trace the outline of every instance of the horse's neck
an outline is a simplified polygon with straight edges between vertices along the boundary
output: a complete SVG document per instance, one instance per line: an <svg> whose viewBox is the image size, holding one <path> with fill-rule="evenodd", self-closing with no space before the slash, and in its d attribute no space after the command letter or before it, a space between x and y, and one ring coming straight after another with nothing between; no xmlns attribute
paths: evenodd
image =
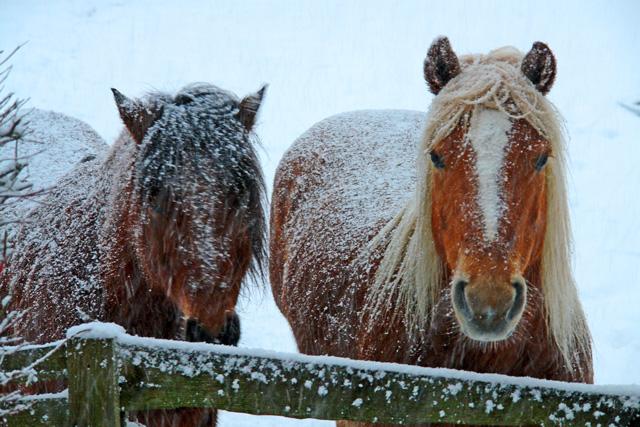
<svg viewBox="0 0 640 427"><path fill-rule="evenodd" d="M130 200L133 189L133 165L138 147L128 132L123 131L115 142L109 155L104 162L103 172L109 183L108 193L102 196L106 198L105 219L101 232L102 233L107 250L116 250L127 238L123 232L127 227L132 208Z"/></svg>
<svg viewBox="0 0 640 427"><path fill-rule="evenodd" d="M103 244L103 277L108 295L115 300L122 301L125 290L123 286L125 279L130 281L129 285L139 285L141 273L135 269L135 252L132 244L134 240L132 234L133 230L131 216L135 208L132 204L133 180L133 163L137 147L128 132L123 131L115 142L111 153L104 163L104 171L106 178L110 181L108 193L104 195L106 202L102 227L100 231Z"/></svg>
<svg viewBox="0 0 640 427"><path fill-rule="evenodd" d="M117 183L108 196L111 200L107 209L102 230L102 241L103 241L105 277L108 282L122 282L123 278L134 274L135 252L132 242L134 241L133 230L131 218L133 207L130 202L131 196L131 184L123 185ZM107 283L107 288L120 287L118 283Z"/></svg>
<svg viewBox="0 0 640 427"><path fill-rule="evenodd" d="M109 222L105 224L103 242L105 242L104 251L103 274L104 286L106 291L105 308L107 320L121 325L131 334L169 339L176 338L179 328L179 315L167 296L153 291L137 259L134 244L135 239L131 219L134 208L130 203L131 185L117 188L114 200L122 201L118 206L114 206L108 218Z"/></svg>

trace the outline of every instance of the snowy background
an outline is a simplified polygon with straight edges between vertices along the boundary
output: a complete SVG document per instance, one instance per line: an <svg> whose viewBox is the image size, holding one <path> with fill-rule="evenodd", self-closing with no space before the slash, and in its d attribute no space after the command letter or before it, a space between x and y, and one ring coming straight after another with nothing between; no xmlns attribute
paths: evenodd
<svg viewBox="0 0 640 427"><path fill-rule="evenodd" d="M549 97L565 116L570 137L571 173L570 192L576 248L575 271L594 338L596 383L603 384L640 384L640 194L640 117L620 107L619 101L640 101L640 1L450 1L446 2L406 1L212 1L171 2L158 0L118 1L60 1L0 0L0 50L8 51L28 41L11 61L14 67L5 89L30 100L28 106L58 111L86 121L111 144L122 127L109 88L114 87L128 96L138 96L150 89L176 90L191 82L206 81L235 92L240 97L259 88L262 83L270 83L257 130L263 144L263 164L270 185L279 159L292 141L314 123L330 115L356 109L396 108L426 111L431 99L422 76L422 62L429 44L438 35L448 35L457 54L483 52L509 44L527 52L536 39L548 43L558 59L558 77ZM239 308L243 324L242 346L294 352L296 348L287 324L278 312L265 283L263 291L253 292L243 299ZM322 426L330 423L224 413L219 426Z"/></svg>

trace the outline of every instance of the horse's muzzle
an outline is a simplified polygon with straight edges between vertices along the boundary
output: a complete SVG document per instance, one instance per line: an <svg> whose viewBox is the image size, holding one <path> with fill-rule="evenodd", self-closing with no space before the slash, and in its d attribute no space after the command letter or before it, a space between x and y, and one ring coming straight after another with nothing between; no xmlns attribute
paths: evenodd
<svg viewBox="0 0 640 427"><path fill-rule="evenodd" d="M186 319L184 337L185 341L194 342L205 342L215 344L220 344L224 345L237 346L240 339L240 320L237 314L235 312L226 315L225 323L221 331L216 334L218 335L212 335L197 319L191 318Z"/></svg>
<svg viewBox="0 0 640 427"><path fill-rule="evenodd" d="M515 329L524 311L526 300L526 285L524 279L520 276L516 276L509 285L498 285L491 282L482 282L470 284L467 280L455 278L452 287L452 302L460 327L464 334L475 340L482 341L498 341L508 338Z"/></svg>

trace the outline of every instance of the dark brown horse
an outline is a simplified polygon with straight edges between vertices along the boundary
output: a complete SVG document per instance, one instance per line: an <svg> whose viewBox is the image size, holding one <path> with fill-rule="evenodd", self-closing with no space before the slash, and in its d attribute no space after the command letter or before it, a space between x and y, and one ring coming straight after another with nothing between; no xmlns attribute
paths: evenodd
<svg viewBox="0 0 640 427"><path fill-rule="evenodd" d="M114 89L115 99L125 128L107 155L79 164L74 172L64 177L42 206L32 212L17 236L13 255L8 259L0 280L1 295L12 294L11 309L26 311L15 332L29 341L42 343L64 338L67 328L92 320L119 323L130 333L150 337L235 344L239 338L239 324L234 309L242 283L248 276L261 274L265 258L265 197L263 177L254 145L252 130L265 88L239 101L234 95L211 85L198 84L184 88L175 96L159 93L150 94L140 100L130 100ZM138 420L150 426L171 426L215 425L215 410L178 411L138 413Z"/></svg>
<svg viewBox="0 0 640 427"><path fill-rule="evenodd" d="M578 382L592 382L591 340L570 267L571 243L565 180L565 148L559 114L544 96L552 86L556 71L555 59L548 47L538 41L526 56L513 48L502 48L485 55L456 56L446 38L438 38L429 49L424 68L426 82L436 96L427 114L409 111L361 111L336 115L313 126L292 145L277 169L272 200L270 276L275 300L291 326L301 353L326 355ZM360 423L340 422L340 426L356 426Z"/></svg>

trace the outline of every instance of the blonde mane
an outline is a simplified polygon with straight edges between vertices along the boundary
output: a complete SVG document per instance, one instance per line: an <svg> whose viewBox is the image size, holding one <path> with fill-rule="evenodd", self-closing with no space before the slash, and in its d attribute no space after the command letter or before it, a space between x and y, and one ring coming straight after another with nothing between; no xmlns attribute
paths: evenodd
<svg viewBox="0 0 640 427"><path fill-rule="evenodd" d="M553 156L546 169L547 179L547 227L541 262L542 268L542 290L549 333L557 344L570 371L579 366L580 356L591 350L591 339L572 272L572 242L566 188L566 145L564 135L563 120L553 104L540 94L520 70L523 54L515 48L505 47L493 51L486 55L469 55L460 57L462 72L448 83L434 99L429 109L425 130L418 145L417 180L415 191L397 215L379 232L366 249L367 257L377 250L385 251L367 300L368 311L378 312L390 306L396 298L405 309L405 321L410 331L419 330L426 319L430 317L441 293L444 265L436 253L431 228L431 187L433 168L428 155L428 151L460 125L466 125L474 114L485 108L500 110L512 118L524 118L551 143Z"/></svg>

